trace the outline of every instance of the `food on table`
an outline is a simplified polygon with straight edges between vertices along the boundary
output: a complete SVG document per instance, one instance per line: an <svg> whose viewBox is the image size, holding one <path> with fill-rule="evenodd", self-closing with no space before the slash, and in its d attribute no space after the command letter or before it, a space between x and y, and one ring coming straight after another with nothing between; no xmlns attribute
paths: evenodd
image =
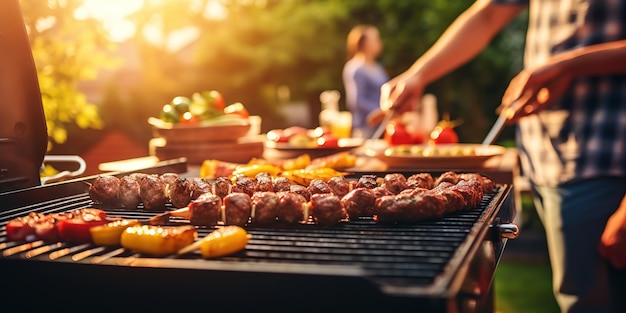
<svg viewBox="0 0 626 313"><path fill-rule="evenodd" d="M458 145L452 144L450 145L401 145L385 149L383 153L388 156L426 157L444 157L467 156L472 156L477 155L476 148L470 145Z"/></svg>
<svg viewBox="0 0 626 313"><path fill-rule="evenodd" d="M249 112L241 102L236 102L226 106L223 96L218 90L208 90L206 91L192 93L191 97L181 96L174 97L171 102L164 105L159 114L160 120L167 123L178 124L199 124L204 126L236 124L242 120L247 120L249 116Z"/></svg>
<svg viewBox="0 0 626 313"><path fill-rule="evenodd" d="M407 124L401 120L394 120L389 122L386 127L383 137L387 144L391 146L407 144L421 144L425 142L425 135L418 131L413 129Z"/></svg>
<svg viewBox="0 0 626 313"><path fill-rule="evenodd" d="M121 236L120 243L122 247L141 253L157 256L164 256L177 253L179 250L193 243L198 234L194 226L188 226L190 225L172 227L145 225L139 225L126 228Z"/></svg>
<svg viewBox="0 0 626 313"><path fill-rule="evenodd" d="M461 123L459 120L451 121L449 119L449 115L444 114L444 118L440 121L437 124L431 132L430 131L429 137L432 142L436 144L454 144L459 143L458 133L453 129Z"/></svg>
<svg viewBox="0 0 626 313"><path fill-rule="evenodd" d="M245 229L240 226L223 226L213 231L202 239L197 241L190 245L179 250L178 253L181 254L189 253L196 250L200 249L201 255L205 258L215 258L233 254L244 249L247 245L249 236Z"/></svg>
<svg viewBox="0 0 626 313"><path fill-rule="evenodd" d="M138 220L121 219L115 220L103 225L97 226L90 228L91 237L94 244L99 245L107 246L120 244L121 236L125 229L129 227L139 225L140 223Z"/></svg>
<svg viewBox="0 0 626 313"><path fill-rule="evenodd" d="M339 137L331 133L329 129L325 127L318 127L314 129L309 129L298 126L292 126L284 129L274 129L269 131L266 135L267 139L270 141L278 143L286 143L295 148L335 148L339 147Z"/></svg>

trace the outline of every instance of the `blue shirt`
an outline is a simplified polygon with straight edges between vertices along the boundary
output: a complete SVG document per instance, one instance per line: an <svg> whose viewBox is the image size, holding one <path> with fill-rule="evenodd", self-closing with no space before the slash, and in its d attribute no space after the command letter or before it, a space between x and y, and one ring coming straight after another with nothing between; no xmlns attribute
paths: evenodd
<svg viewBox="0 0 626 313"><path fill-rule="evenodd" d="M379 108L380 98L380 87L390 79L383 67L378 63L373 66L368 66L359 60L352 59L345 63L343 71L343 78L345 91L346 103L347 108L352 112L353 118L353 129L360 130L363 137L370 138L376 128L368 126L366 120L368 114L374 110Z"/></svg>
<svg viewBox="0 0 626 313"><path fill-rule="evenodd" d="M579 77L573 80L565 94L553 105L537 114L521 119L517 128L517 141L523 169L533 183L540 185L553 186L575 180L604 176L626 176L626 73L620 75ZM531 67L541 65L553 55L580 47L626 39L626 0L607 1L593 0L492 0L498 3L525 4L529 6L529 21L525 52L525 67Z"/></svg>

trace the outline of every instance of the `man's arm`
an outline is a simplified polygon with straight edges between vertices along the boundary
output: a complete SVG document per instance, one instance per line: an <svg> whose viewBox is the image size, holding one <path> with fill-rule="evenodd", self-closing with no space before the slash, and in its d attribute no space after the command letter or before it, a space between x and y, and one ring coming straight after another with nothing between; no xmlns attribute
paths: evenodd
<svg viewBox="0 0 626 313"><path fill-rule="evenodd" d="M383 85L381 97L381 105L383 109L388 109L390 105L397 107L403 107L417 99L421 98L424 87L469 61L481 52L490 42L495 35L499 32L522 11L527 7L523 5L503 5L493 3L489 0L478 0L458 17L448 28L431 48L422 56L405 72Z"/></svg>

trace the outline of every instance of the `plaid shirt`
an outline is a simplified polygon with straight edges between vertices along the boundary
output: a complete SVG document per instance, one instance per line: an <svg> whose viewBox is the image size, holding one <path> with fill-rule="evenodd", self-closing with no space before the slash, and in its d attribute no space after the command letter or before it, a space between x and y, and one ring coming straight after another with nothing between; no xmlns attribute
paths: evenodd
<svg viewBox="0 0 626 313"><path fill-rule="evenodd" d="M565 94L555 105L535 115L522 119L518 125L517 140L523 169L534 184L552 186L570 181L602 176L626 176L626 72L622 75L589 77L581 77L574 80ZM531 67L543 64L553 55L579 47L614 41L626 38L626 0L492 0L498 3L525 4L529 5L529 21L525 54L525 67Z"/></svg>

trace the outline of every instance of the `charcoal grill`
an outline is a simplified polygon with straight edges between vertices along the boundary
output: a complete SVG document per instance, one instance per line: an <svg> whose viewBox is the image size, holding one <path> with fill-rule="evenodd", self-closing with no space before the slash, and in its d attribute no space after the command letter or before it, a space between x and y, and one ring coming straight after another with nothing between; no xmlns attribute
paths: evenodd
<svg viewBox="0 0 626 313"><path fill-rule="evenodd" d="M170 305L174 310L189 307L223 308L232 310L261 308L290 311L300 307L327 311L337 309L368 311L385 309L400 312L488 312L493 310L492 286L495 269L507 239L501 233L502 225L511 219L506 216L514 210L509 202L511 186L499 185L495 193L485 195L479 207L438 219L408 224L378 224L368 218L331 227L311 225L248 227L251 238L245 250L234 255L212 260L204 260L199 253L159 258L143 255L119 247L103 247L87 244L77 245L64 242L12 242L7 239L4 225L11 219L34 211L42 213L62 212L94 205L87 194L88 183L94 176L82 179L0 194L0 203L14 205L0 211L0 277L18 276L10 281L10 288L3 298L37 303L60 304L67 298L75 299L71 303L114 305L119 302L145 308L162 309ZM145 220L160 212L146 211L140 207L135 210L102 208L110 215ZM151 170L155 173L173 170L170 164ZM200 239L214 228L198 228ZM187 223L183 220L172 220L174 225Z"/></svg>

